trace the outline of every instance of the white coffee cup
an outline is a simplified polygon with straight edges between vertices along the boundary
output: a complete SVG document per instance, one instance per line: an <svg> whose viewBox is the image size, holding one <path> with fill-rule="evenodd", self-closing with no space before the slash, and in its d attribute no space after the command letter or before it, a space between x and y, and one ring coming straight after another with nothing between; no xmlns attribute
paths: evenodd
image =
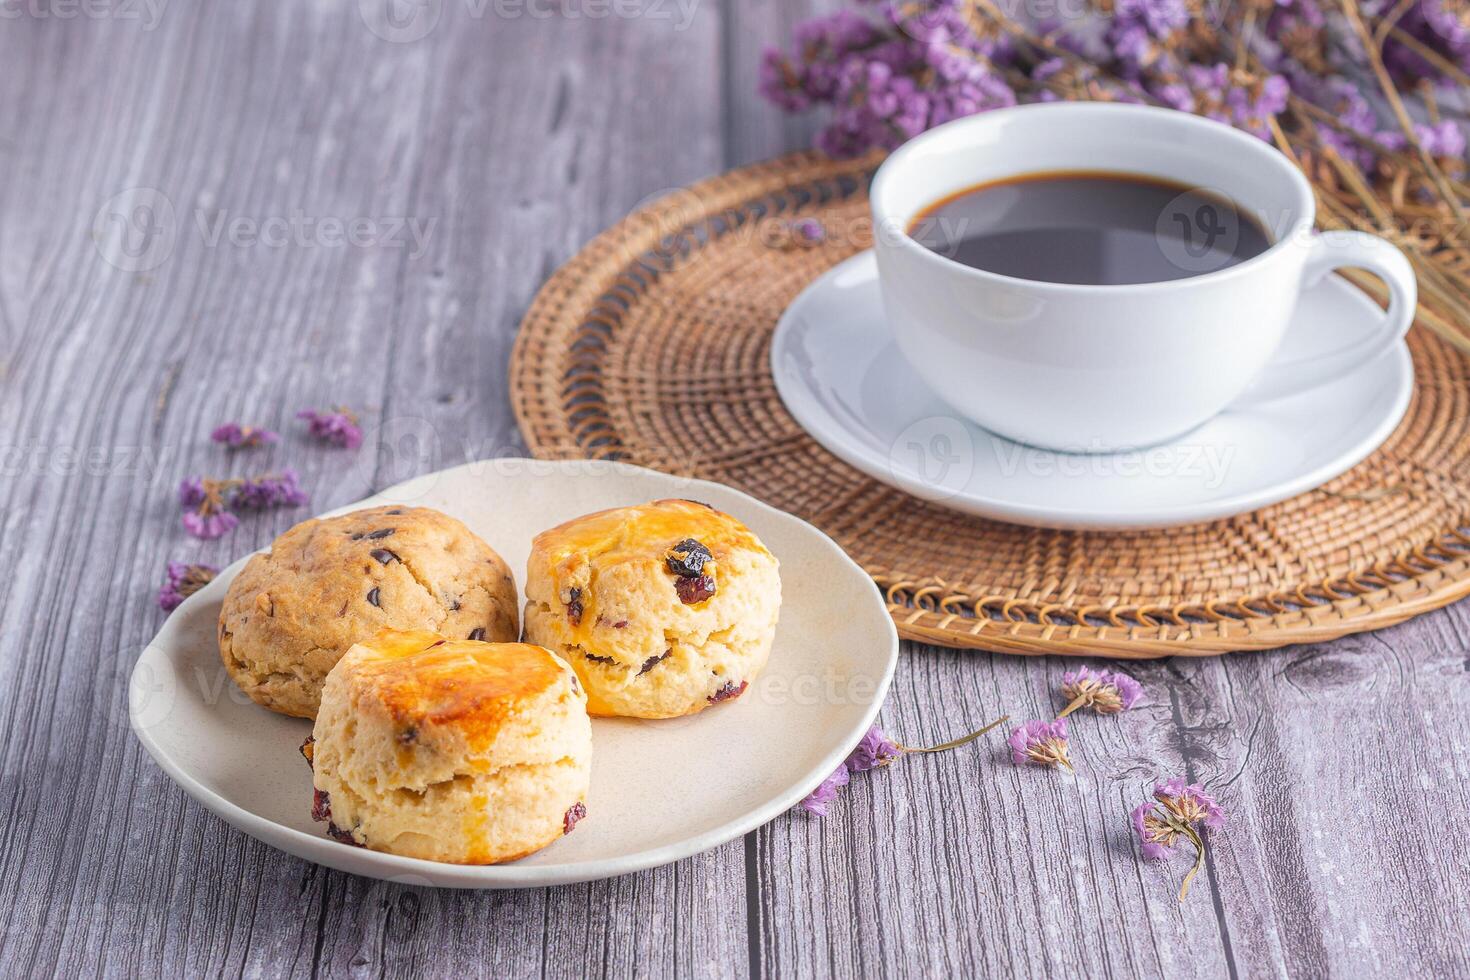
<svg viewBox="0 0 1470 980"><path fill-rule="evenodd" d="M1175 110L1101 103L1048 103L992 111L944 124L905 143L880 166L870 190L876 253L885 311L897 345L922 378L955 409L987 429L1020 442L1063 451L1101 452L1148 446L1178 437L1224 410L1271 400L1338 379L1397 343L1412 322L1417 292L1412 267L1400 251L1382 238L1359 232L1313 233L1315 198L1306 177L1285 156L1261 140L1223 124ZM922 245L906 232L916 217L935 202L976 185L1021 175L1068 170L1105 171L1149 176L1210 191L1256 218L1271 236L1271 247L1239 264L1164 282L1118 285L1077 285L1017 279L964 265ZM1303 289L1342 266L1367 269L1387 283L1391 299L1379 332L1287 363L1271 363Z"/></svg>

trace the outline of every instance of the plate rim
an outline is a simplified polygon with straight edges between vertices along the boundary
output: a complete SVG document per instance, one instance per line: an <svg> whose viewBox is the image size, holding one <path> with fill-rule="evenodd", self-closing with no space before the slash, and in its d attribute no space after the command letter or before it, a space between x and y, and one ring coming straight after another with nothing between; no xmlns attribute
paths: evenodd
<svg viewBox="0 0 1470 980"><path fill-rule="evenodd" d="M1353 441L1351 447L1310 470L1259 489L1213 501L1151 508L1149 518L1132 511L1045 507L974 494L965 489L941 499L921 492L926 488L894 472L864 448L810 390L783 368L779 358L791 348L801 307L830 286L831 281L866 264L873 268L856 273L877 280L876 255L870 247L842 260L808 283L782 312L773 331L768 360L778 397L805 433L844 462L877 481L927 502L958 512L1021 525L1062 530L1130 531L1172 528L1233 517L1269 506L1313 489L1351 469L1383 444L1406 415L1414 390L1413 360L1405 340L1399 340L1381 359L1393 358L1395 389L1393 403L1367 434ZM1379 307L1363 292L1338 275L1325 278L1365 307L1364 312L1382 313ZM980 429L988 438L1001 438L966 419L955 410L963 425ZM1361 366L1359 372L1375 367L1378 361Z"/></svg>
<svg viewBox="0 0 1470 980"><path fill-rule="evenodd" d="M342 871L411 884L445 887L498 889L552 886L597 880L658 867L711 850L770 822L796 805L839 766L875 720L884 703L895 673L899 649L899 634L881 594L866 571L822 530L805 520L766 503L737 488L704 479L680 477L638 465L608 460L540 460L522 457L494 457L461 464L407 479L358 501L314 515L322 518L394 501L393 495L411 491L415 484L478 467L517 465L573 470L592 462L624 474L678 480L683 488L712 488L735 495L744 504L804 529L836 559L873 587L874 610L887 638L887 654L871 700L864 707L855 737L840 739L811 771L761 806L691 838L617 857L551 864L460 865L355 848L278 823L249 810L206 787L175 761L140 721L132 693L140 668L152 655L172 660L167 648L184 619L178 612L208 602L205 589L188 597L144 646L128 675L129 728L156 764L189 796L225 822L260 841L299 858ZM237 572L244 563L269 547L249 552L222 570L218 578Z"/></svg>

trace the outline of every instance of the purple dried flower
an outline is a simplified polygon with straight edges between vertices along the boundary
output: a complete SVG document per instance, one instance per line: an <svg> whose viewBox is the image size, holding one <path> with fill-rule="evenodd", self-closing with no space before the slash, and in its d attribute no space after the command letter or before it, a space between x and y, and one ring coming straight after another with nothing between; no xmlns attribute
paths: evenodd
<svg viewBox="0 0 1470 980"><path fill-rule="evenodd" d="M816 218L803 218L792 223L791 228L797 239L805 243L815 244L824 241L826 237L826 227Z"/></svg>
<svg viewBox="0 0 1470 980"><path fill-rule="evenodd" d="M958 0L867 0L859 5L869 16L846 10L798 26L790 51L767 50L760 68L761 94L788 112L824 107L831 112L815 143L832 156L852 156L874 147L893 148L919 132L953 119L1017 102L1011 81L1021 76L1020 93L1037 102L1082 98L1128 103L1152 102L1203 115L1270 141L1274 122L1294 95L1327 111L1334 121L1317 127L1321 140L1368 175L1377 175L1385 151L1405 148L1403 138L1382 107L1361 98L1367 58L1358 39L1325 0L1267 0L1244 38L1235 34L1236 23L1203 16L1192 0L1120 0L1094 5L1090 17L1034 18L1031 32L1047 41L1046 56L1063 50L1079 57L1035 59L1035 45L1018 46L1001 24L1005 16ZM1363 16L1395 30L1380 41L1388 69L1403 82L1458 87L1462 71L1470 71L1470 21L1463 0L1363 0ZM1416 136L1452 177L1464 172L1463 135L1457 122L1442 123L1416 125ZM1336 110L1344 97L1337 90L1353 91L1352 118Z"/></svg>
<svg viewBox="0 0 1470 980"><path fill-rule="evenodd" d="M1458 159L1464 156L1466 148L1466 140L1463 130L1453 121L1445 120L1435 125L1418 124L1414 127L1418 140L1427 152L1433 156L1441 158Z"/></svg>
<svg viewBox="0 0 1470 980"><path fill-rule="evenodd" d="M1218 828L1223 825L1224 812L1215 799L1198 784L1187 784L1183 778L1176 777L1153 787L1153 801L1142 804L1131 812L1131 824L1140 841L1141 850L1145 858L1161 859L1170 855L1181 840L1188 840L1196 849L1195 864L1184 879L1179 896L1181 902L1186 897L1192 880L1202 867L1204 860L1204 845L1198 827Z"/></svg>
<svg viewBox="0 0 1470 980"><path fill-rule="evenodd" d="M180 504L186 508L194 508L202 504L206 498L205 480L201 477L188 477L180 483L178 493Z"/></svg>
<svg viewBox="0 0 1470 980"><path fill-rule="evenodd" d="M223 511L208 514L198 511L188 511L183 514L182 521L184 528L193 536L207 540L217 539L237 527L239 522L233 514Z"/></svg>
<svg viewBox="0 0 1470 980"><path fill-rule="evenodd" d="M1413 42L1432 51L1445 61L1463 70L1470 69L1470 14L1462 3L1451 0L1419 0L1401 11L1391 2L1364 5L1373 16L1384 17L1392 7L1397 18L1393 26L1411 41L1406 42L1393 35L1386 39L1382 51L1385 64L1401 84L1412 86L1422 79L1438 86L1458 86L1458 77L1426 58L1414 48Z"/></svg>
<svg viewBox="0 0 1470 980"><path fill-rule="evenodd" d="M845 765L837 769L806 797L798 805L809 813L823 817L828 815L830 804L834 802L840 789L850 781L850 773Z"/></svg>
<svg viewBox="0 0 1470 980"><path fill-rule="evenodd" d="M827 229L819 219L810 217L787 221L773 221L767 226L770 230L770 235L766 242L768 246L787 251L798 248L812 247L823 243L827 236Z"/></svg>
<svg viewBox="0 0 1470 980"><path fill-rule="evenodd" d="M339 406L327 411L321 411L306 409L297 413L297 418L307 421L310 434L319 439L347 449L355 449L360 446L363 438L357 415L345 407Z"/></svg>
<svg viewBox="0 0 1470 980"><path fill-rule="evenodd" d="M231 496L231 505L238 509L262 510L274 507L288 506L293 507L309 503L309 494L300 487L298 474L293 468L286 468L279 474L270 474L244 479L235 487Z"/></svg>
<svg viewBox="0 0 1470 980"><path fill-rule="evenodd" d="M1012 43L998 30L978 32L963 6L950 0L927 0L917 3L886 2L874 4L878 16L873 21L848 10L801 24L794 30L794 51L766 50L760 67L760 94L786 111L802 111L814 105L830 105L834 115L818 136L818 146L832 156L853 156L875 146L892 147L936 124L1016 101L999 68L1013 57Z"/></svg>
<svg viewBox="0 0 1470 980"><path fill-rule="evenodd" d="M852 773L862 772L887 765L902 754L903 749L887 738L879 727L874 725L867 732L846 759L844 765L845 769Z"/></svg>
<svg viewBox="0 0 1470 980"><path fill-rule="evenodd" d="M176 608L189 596L213 580L218 571L215 567L205 564L190 564L174 561L168 561L166 573L166 581L159 591L158 604L165 611L171 611Z"/></svg>
<svg viewBox="0 0 1470 980"><path fill-rule="evenodd" d="M204 539L214 539L222 536L238 526L238 519L228 512L225 495L238 481L218 481L195 476L181 481L178 492L180 504L185 510L182 520L184 528L192 535Z"/></svg>
<svg viewBox="0 0 1470 980"><path fill-rule="evenodd" d="M231 422L215 428L211 434L212 441L224 444L231 448L245 448L277 443L280 436L272 430L261 427L249 426L242 426L237 423Z"/></svg>
<svg viewBox="0 0 1470 980"><path fill-rule="evenodd" d="M1029 721L1013 731L1007 740L1014 762L1019 765L1029 764L1049 767L1064 766L1071 770L1073 766L1068 756L1068 736L1067 723L1063 718L1051 722L1037 720Z"/></svg>
<svg viewBox="0 0 1470 980"><path fill-rule="evenodd" d="M263 509L280 506L298 506L306 503L310 497L299 485L297 473L289 468L278 475L268 475L239 479L215 480L196 476L187 478L180 483L178 494L181 506L185 509L183 525L190 534L205 539L217 538L237 527L239 522L232 509Z"/></svg>
<svg viewBox="0 0 1470 980"><path fill-rule="evenodd" d="M1142 696L1142 686L1131 676L1119 672L1099 671L1083 666L1074 671L1064 672L1062 693L1069 703L1057 717L1064 718L1079 708L1090 707L1099 714L1114 714L1131 708Z"/></svg>
<svg viewBox="0 0 1470 980"><path fill-rule="evenodd" d="M886 766L901 755L919 753L935 753L955 748L973 741L1009 719L1004 716L978 730L956 739L932 747L914 748L904 746L889 739L877 725L871 726L840 767L835 771L806 798L799 804L809 812L824 817L829 805L835 798L839 789L850 781L851 774L869 771Z"/></svg>
<svg viewBox="0 0 1470 980"><path fill-rule="evenodd" d="M1176 777L1155 786L1154 794L1157 799L1192 823L1201 823L1205 826L1214 829L1223 825L1224 811L1212 795L1198 783L1187 783L1183 777Z"/></svg>

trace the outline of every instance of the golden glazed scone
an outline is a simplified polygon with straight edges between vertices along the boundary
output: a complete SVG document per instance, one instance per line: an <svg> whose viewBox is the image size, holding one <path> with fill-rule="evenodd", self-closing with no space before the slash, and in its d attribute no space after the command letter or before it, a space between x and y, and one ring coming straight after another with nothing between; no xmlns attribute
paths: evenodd
<svg viewBox="0 0 1470 980"><path fill-rule="evenodd" d="M684 500L664 500L587 515L544 532L534 539L527 569L526 640L556 651L570 663L587 689L590 714L659 718L682 716L739 696L764 666L772 645L781 598L777 561L753 533L735 518L700 503Z"/></svg>
<svg viewBox="0 0 1470 980"><path fill-rule="evenodd" d="M221 659L230 676L257 703L284 714L315 718L323 680L344 652L356 642L384 628L429 629L451 637L511 642L519 638L517 590L509 568L498 554L458 520L428 508L376 507L296 525L276 539L269 552L253 556L229 587L218 622Z"/></svg>
<svg viewBox="0 0 1470 980"><path fill-rule="evenodd" d="M329 821L328 832L337 840L404 856L464 864L500 863L528 855L570 832L585 812L592 748L586 698L569 666L549 651L536 645L448 639L429 632L387 630L349 650L327 676L312 738L303 749L313 767L313 817Z"/></svg>

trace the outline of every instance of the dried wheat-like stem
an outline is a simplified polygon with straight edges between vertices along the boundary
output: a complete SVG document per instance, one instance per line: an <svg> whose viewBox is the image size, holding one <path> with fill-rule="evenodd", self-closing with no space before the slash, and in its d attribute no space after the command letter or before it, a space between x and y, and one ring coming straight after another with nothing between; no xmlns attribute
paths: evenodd
<svg viewBox="0 0 1470 980"><path fill-rule="evenodd" d="M1391 109L1410 145L1414 146L1428 174L1437 187L1443 199L1459 219L1465 220L1467 216L1458 197L1454 194L1438 164L1418 139L1412 120L1383 61L1380 45L1376 45L1360 14L1356 0L1342 0L1342 7L1349 23L1365 47L1370 66Z"/></svg>

